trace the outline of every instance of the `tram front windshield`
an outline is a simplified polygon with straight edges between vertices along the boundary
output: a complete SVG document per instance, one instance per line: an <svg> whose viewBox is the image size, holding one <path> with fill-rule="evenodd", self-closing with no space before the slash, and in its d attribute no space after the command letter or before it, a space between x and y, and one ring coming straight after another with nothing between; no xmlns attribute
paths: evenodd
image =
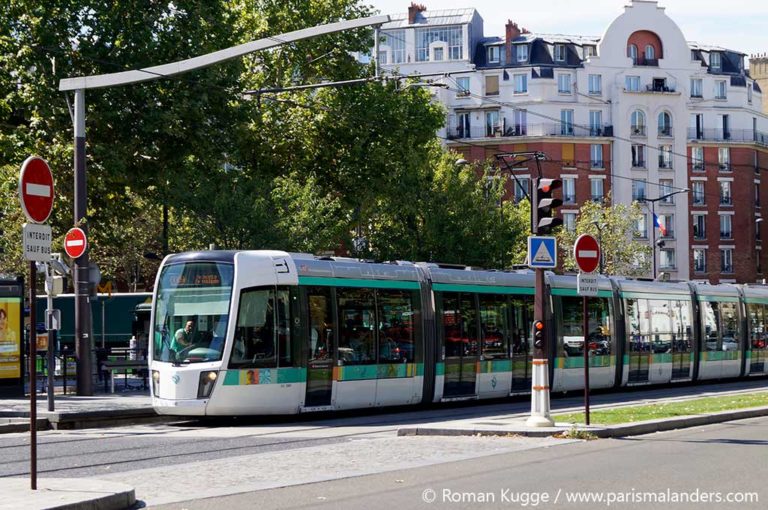
<svg viewBox="0 0 768 510"><path fill-rule="evenodd" d="M155 303L153 357L155 361L168 362L177 364L216 361L221 360L228 321L228 312L232 289L234 267L232 265L213 262L191 262L170 265L163 268L156 293Z"/></svg>

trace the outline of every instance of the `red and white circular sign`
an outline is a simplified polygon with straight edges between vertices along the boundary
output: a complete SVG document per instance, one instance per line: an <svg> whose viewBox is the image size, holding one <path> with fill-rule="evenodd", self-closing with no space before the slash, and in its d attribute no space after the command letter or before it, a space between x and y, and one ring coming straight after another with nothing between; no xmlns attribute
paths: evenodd
<svg viewBox="0 0 768 510"><path fill-rule="evenodd" d="M69 230L66 234L64 240L64 249L68 256L74 259L78 258L84 254L87 246L86 235L82 229L76 227Z"/></svg>
<svg viewBox="0 0 768 510"><path fill-rule="evenodd" d="M600 247L598 241L592 236L588 234L582 234L577 239L574 245L574 256L577 265L582 272L591 273L597 269L600 259Z"/></svg>
<svg viewBox="0 0 768 510"><path fill-rule="evenodd" d="M44 223L49 217L52 210L54 198L54 184L52 174L48 165L44 159L32 155L24 161L21 168L19 182L19 193L22 209L29 221L36 223Z"/></svg>

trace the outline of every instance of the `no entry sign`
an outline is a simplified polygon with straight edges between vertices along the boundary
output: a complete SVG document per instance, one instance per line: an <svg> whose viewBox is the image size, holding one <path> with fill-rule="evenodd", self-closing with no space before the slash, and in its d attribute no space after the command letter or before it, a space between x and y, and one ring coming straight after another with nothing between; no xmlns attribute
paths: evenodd
<svg viewBox="0 0 768 510"><path fill-rule="evenodd" d="M574 256L577 265L582 272L591 273L595 271L599 265L600 255L600 247L598 241L592 236L588 234L582 234L577 239L574 245Z"/></svg>
<svg viewBox="0 0 768 510"><path fill-rule="evenodd" d="M65 236L64 243L64 249L68 256L74 259L78 258L84 254L87 246L86 235L82 229L76 227L69 230Z"/></svg>
<svg viewBox="0 0 768 510"><path fill-rule="evenodd" d="M23 162L21 169L19 183L19 195L23 211L30 222L37 223L44 223L49 217L52 210L54 198L54 186L52 174L48 165L44 159L32 155Z"/></svg>

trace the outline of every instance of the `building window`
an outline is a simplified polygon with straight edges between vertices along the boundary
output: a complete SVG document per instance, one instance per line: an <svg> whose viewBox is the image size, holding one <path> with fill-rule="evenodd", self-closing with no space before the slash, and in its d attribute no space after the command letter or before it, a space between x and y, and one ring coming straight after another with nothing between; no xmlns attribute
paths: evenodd
<svg viewBox="0 0 768 510"><path fill-rule="evenodd" d="M643 201L646 197L646 181L644 180L634 179L632 182L632 199L636 201Z"/></svg>
<svg viewBox="0 0 768 510"><path fill-rule="evenodd" d="M721 262L721 273L734 273L733 262L733 248L720 248Z"/></svg>
<svg viewBox="0 0 768 510"><path fill-rule="evenodd" d="M590 110L589 114L590 136L600 136L602 133L602 112L599 110Z"/></svg>
<svg viewBox="0 0 768 510"><path fill-rule="evenodd" d="M694 272L699 273L706 273L706 249L698 249L694 249L693 252Z"/></svg>
<svg viewBox="0 0 768 510"><path fill-rule="evenodd" d="M461 97L466 97L470 95L470 77L458 77L456 80L458 88L457 95Z"/></svg>
<svg viewBox="0 0 768 510"><path fill-rule="evenodd" d="M725 240L733 239L732 224L732 215L720 215L720 239L727 239Z"/></svg>
<svg viewBox="0 0 768 510"><path fill-rule="evenodd" d="M603 153L603 144L591 144L590 149L590 162L591 168L597 168L601 169L604 168Z"/></svg>
<svg viewBox="0 0 768 510"><path fill-rule="evenodd" d="M762 264L761 266L762 250L757 248L756 253L756 272L760 274L761 272L762 274Z"/></svg>
<svg viewBox="0 0 768 510"><path fill-rule="evenodd" d="M433 59L431 60L438 61L443 61L444 59L444 48L442 47L434 47L433 50Z"/></svg>
<svg viewBox="0 0 768 510"><path fill-rule="evenodd" d="M717 80L715 83L715 99L726 99L727 95L726 80Z"/></svg>
<svg viewBox="0 0 768 510"><path fill-rule="evenodd" d="M526 177L518 177L514 185L514 199L515 203L518 203L524 199L527 198L530 187L530 179Z"/></svg>
<svg viewBox="0 0 768 510"><path fill-rule="evenodd" d="M514 128L515 130L514 135L519 136L523 136L527 134L527 110L521 109L515 109L514 114Z"/></svg>
<svg viewBox="0 0 768 510"><path fill-rule="evenodd" d="M596 55L596 47L591 45L586 45L582 48L584 48L584 53L585 57L597 56Z"/></svg>
<svg viewBox="0 0 768 510"><path fill-rule="evenodd" d="M590 179L591 199L594 202L602 202L604 198L604 187L603 189L604 179Z"/></svg>
<svg viewBox="0 0 768 510"><path fill-rule="evenodd" d="M625 85L626 91L633 92L639 92L640 88L640 76L626 76L625 81Z"/></svg>
<svg viewBox="0 0 768 510"><path fill-rule="evenodd" d="M697 214L693 216L693 238L696 240L706 240L706 215Z"/></svg>
<svg viewBox="0 0 768 510"><path fill-rule="evenodd" d="M659 197L671 194L673 191L673 181L670 179L659 179ZM674 196L668 196L662 200L661 199L661 203L666 204L674 204Z"/></svg>
<svg viewBox="0 0 768 510"><path fill-rule="evenodd" d="M601 80L601 75L597 74L590 74L588 80L588 93L591 95L601 95L602 91Z"/></svg>
<svg viewBox="0 0 768 510"><path fill-rule="evenodd" d="M632 59L632 63L635 64L637 63L638 51L638 50L637 46L633 44L629 44L627 50L627 56Z"/></svg>
<svg viewBox="0 0 768 510"><path fill-rule="evenodd" d="M394 64L405 63L405 30L394 30L392 31L381 31L381 44L384 45L389 46L389 56L391 60L389 63Z"/></svg>
<svg viewBox="0 0 768 510"><path fill-rule="evenodd" d="M730 149L727 147L719 147L718 150L718 156L719 170L725 172L730 172L732 169L730 163Z"/></svg>
<svg viewBox="0 0 768 510"><path fill-rule="evenodd" d="M747 99L749 104L751 104L753 99L753 86L750 82L747 87Z"/></svg>
<svg viewBox="0 0 768 510"><path fill-rule="evenodd" d="M644 213L637 221L635 224L635 229L634 236L637 238L646 239L648 238L647 225L647 217Z"/></svg>
<svg viewBox="0 0 768 510"><path fill-rule="evenodd" d="M500 111L487 111L486 114L486 137L492 137L497 135L501 135L500 115Z"/></svg>
<svg viewBox="0 0 768 510"><path fill-rule="evenodd" d="M632 167L639 168L645 168L646 165L645 160L645 146L641 144L633 144L631 148L632 154Z"/></svg>
<svg viewBox="0 0 768 510"><path fill-rule="evenodd" d="M415 29L416 43L416 62L424 62L429 60L430 52L430 44L437 42L442 42L447 44L448 54L448 60L463 60L463 27L459 26L445 26L441 27L419 28ZM437 58L437 52L435 52L435 58Z"/></svg>
<svg viewBox="0 0 768 510"><path fill-rule="evenodd" d="M569 109L565 110L561 110L561 135L571 136L574 134L573 123L573 118L574 110Z"/></svg>
<svg viewBox="0 0 768 510"><path fill-rule="evenodd" d="M705 171L704 154L703 147L691 147L691 162L693 171Z"/></svg>
<svg viewBox="0 0 768 510"><path fill-rule="evenodd" d="M563 44L555 44L554 49L554 60L557 62L564 62L566 59L566 46Z"/></svg>
<svg viewBox="0 0 768 510"><path fill-rule="evenodd" d="M661 112L658 117L658 136L672 136L671 116L668 112Z"/></svg>
<svg viewBox="0 0 768 510"><path fill-rule="evenodd" d="M659 148L659 169L672 169L672 145L661 145Z"/></svg>
<svg viewBox="0 0 768 510"><path fill-rule="evenodd" d="M693 98L699 98L703 97L702 92L703 94L703 83L702 79L698 78L692 78L690 81L690 96Z"/></svg>
<svg viewBox="0 0 768 510"><path fill-rule="evenodd" d="M485 95L490 96L499 95L499 78L498 74L493 76L485 76Z"/></svg>
<svg viewBox="0 0 768 510"><path fill-rule="evenodd" d="M732 205L731 182L729 181L719 181L720 193L720 204L723 205L728 205L728 206Z"/></svg>
<svg viewBox="0 0 768 510"><path fill-rule="evenodd" d="M714 52L714 51L710 53L710 66L711 70L715 71L719 71L721 68L721 54L718 52Z"/></svg>
<svg viewBox="0 0 768 510"><path fill-rule="evenodd" d="M500 63L500 52L501 48L498 46L491 46L487 48L488 56L488 63Z"/></svg>
<svg viewBox="0 0 768 510"><path fill-rule="evenodd" d="M655 50L653 46L651 45L646 45L645 50L645 59L648 60L654 60L655 58Z"/></svg>
<svg viewBox="0 0 768 510"><path fill-rule="evenodd" d="M471 127L470 123L471 115L469 112L462 112L457 115L458 124L457 127L457 134L458 138L471 138Z"/></svg>
<svg viewBox="0 0 768 510"><path fill-rule="evenodd" d="M755 207L760 207L760 184L755 182L754 187L754 193Z"/></svg>
<svg viewBox="0 0 768 510"><path fill-rule="evenodd" d="M704 181L692 181L692 201L693 205L705 205L705 185Z"/></svg>
<svg viewBox="0 0 768 510"><path fill-rule="evenodd" d="M558 93L565 94L571 94L571 81L572 79L570 74L558 74Z"/></svg>
<svg viewBox="0 0 768 510"><path fill-rule="evenodd" d="M645 118L645 114L640 110L635 110L631 115L631 135L640 136L645 136L645 127L646 123Z"/></svg>
<svg viewBox="0 0 768 510"><path fill-rule="evenodd" d="M563 213L563 224L566 230L573 233L576 229L576 213Z"/></svg>
<svg viewBox="0 0 768 510"><path fill-rule="evenodd" d="M527 74L514 74L514 87L515 85L514 92L516 94L523 94L528 92L527 85Z"/></svg>
<svg viewBox="0 0 768 510"><path fill-rule="evenodd" d="M657 214L658 225L660 233L660 237L665 238L674 238L674 214Z"/></svg>
<svg viewBox="0 0 768 510"><path fill-rule="evenodd" d="M565 177L562 179L563 191L563 203L570 204L576 203L575 184L575 178L569 177Z"/></svg>
<svg viewBox="0 0 768 510"><path fill-rule="evenodd" d="M675 250L672 248L665 248L660 250L659 254L660 260L660 268L665 269L675 269L676 265L675 256Z"/></svg>
<svg viewBox="0 0 768 510"><path fill-rule="evenodd" d="M528 47L526 44L516 45L516 56L517 62L526 62L528 59Z"/></svg>

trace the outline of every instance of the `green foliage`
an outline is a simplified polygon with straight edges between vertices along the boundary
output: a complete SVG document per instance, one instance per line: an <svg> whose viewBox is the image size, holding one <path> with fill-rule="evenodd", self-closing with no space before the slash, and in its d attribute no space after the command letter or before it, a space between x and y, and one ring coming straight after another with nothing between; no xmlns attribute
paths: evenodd
<svg viewBox="0 0 768 510"><path fill-rule="evenodd" d="M560 229L558 239L564 271L577 271L572 249L576 239L581 234L590 234L600 241L603 254L603 273L607 275L642 276L649 274L651 249L647 244L636 239L634 235L637 223L644 216L640 205L635 201L631 205L621 204L612 205L608 195L603 202L587 202L580 208L575 230Z"/></svg>

